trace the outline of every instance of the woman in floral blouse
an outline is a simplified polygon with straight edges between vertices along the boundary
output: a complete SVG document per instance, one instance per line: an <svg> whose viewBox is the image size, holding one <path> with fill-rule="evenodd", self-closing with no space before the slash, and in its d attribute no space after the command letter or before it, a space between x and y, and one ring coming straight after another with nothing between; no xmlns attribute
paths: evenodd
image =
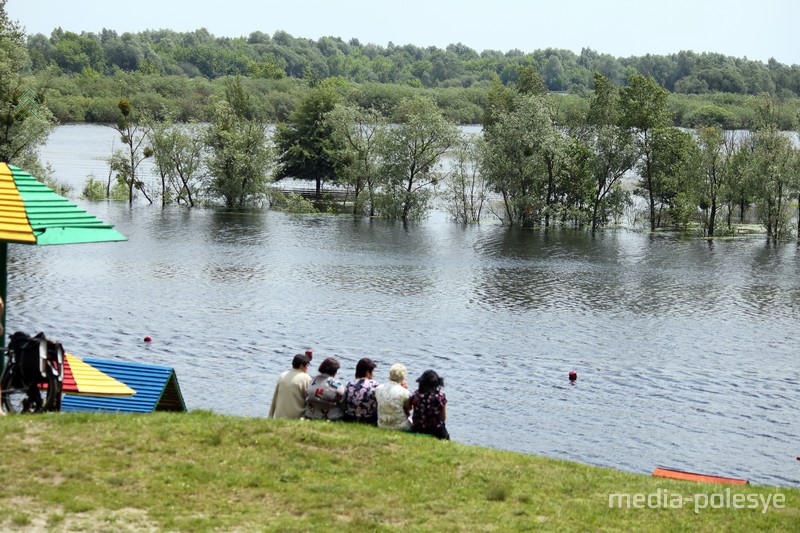
<svg viewBox="0 0 800 533"><path fill-rule="evenodd" d="M342 403L344 392L344 385L335 377L340 365L336 359L329 357L322 362L318 369L319 374L310 382L306 390L305 418L312 419L340 420L343 416Z"/></svg>
<svg viewBox="0 0 800 533"><path fill-rule="evenodd" d="M440 439L450 440L449 434L445 426L447 397L440 389L444 386L444 380L433 370L426 370L417 380L418 388L406 402L406 410L413 410L411 432L432 435Z"/></svg>
<svg viewBox="0 0 800 533"><path fill-rule="evenodd" d="M377 425L377 404L375 392L380 383L372 379L376 365L370 358L362 358L356 365L355 380L349 382L345 388L345 413L344 420Z"/></svg>

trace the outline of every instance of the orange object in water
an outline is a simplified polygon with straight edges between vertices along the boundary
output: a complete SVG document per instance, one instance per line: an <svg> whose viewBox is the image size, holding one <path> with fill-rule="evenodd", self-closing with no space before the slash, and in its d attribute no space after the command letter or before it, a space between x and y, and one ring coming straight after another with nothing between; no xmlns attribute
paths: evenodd
<svg viewBox="0 0 800 533"><path fill-rule="evenodd" d="M680 480L713 483L745 485L750 483L747 480L711 475L702 474L682 471L668 468L659 467L654 470L653 477L661 477Z"/></svg>

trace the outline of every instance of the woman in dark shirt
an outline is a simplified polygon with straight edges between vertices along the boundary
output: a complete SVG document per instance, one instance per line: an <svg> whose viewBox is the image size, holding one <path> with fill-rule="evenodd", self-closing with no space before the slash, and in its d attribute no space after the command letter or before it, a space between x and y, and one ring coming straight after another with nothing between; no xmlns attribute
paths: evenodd
<svg viewBox="0 0 800 533"><path fill-rule="evenodd" d="M444 385L444 380L433 370L426 370L417 380L418 388L406 402L406 410L413 410L411 432L427 434L443 439L449 440L449 435L445 423L447 398L441 389Z"/></svg>

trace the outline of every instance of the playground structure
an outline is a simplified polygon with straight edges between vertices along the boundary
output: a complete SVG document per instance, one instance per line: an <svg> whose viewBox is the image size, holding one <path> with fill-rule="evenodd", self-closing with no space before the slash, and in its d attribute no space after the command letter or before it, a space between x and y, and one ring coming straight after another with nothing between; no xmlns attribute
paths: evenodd
<svg viewBox="0 0 800 533"><path fill-rule="evenodd" d="M134 392L130 394L122 394L116 393L104 394L64 391L61 407L61 411L120 412L145 413L160 411L182 412L187 410L184 401L175 371L170 367L146 364L85 358L83 362L89 365L109 378L123 384Z"/></svg>

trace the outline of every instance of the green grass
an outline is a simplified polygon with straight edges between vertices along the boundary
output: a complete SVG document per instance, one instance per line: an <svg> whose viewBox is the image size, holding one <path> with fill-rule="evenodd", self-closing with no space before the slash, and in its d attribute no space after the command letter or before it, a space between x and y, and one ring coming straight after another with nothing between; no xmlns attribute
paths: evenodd
<svg viewBox="0 0 800 533"><path fill-rule="evenodd" d="M0 530L27 531L405 531L756 531L796 531L800 522L800 489L750 486L729 488L732 494L785 497L784 508L702 509L697 513L690 502L679 508L610 508L609 494L655 494L659 490L683 497L724 492L727 486L672 481L528 455L499 451L358 425L229 417L199 411L186 414L117 415L64 413L0 418L0 443L3 453L0 469Z"/></svg>

